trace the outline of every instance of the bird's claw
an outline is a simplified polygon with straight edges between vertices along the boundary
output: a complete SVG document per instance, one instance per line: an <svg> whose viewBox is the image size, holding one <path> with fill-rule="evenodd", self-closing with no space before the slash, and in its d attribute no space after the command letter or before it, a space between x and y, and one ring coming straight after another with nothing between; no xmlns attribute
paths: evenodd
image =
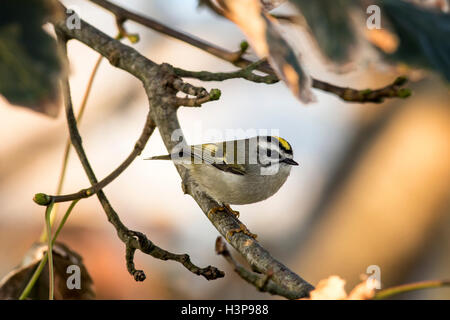
<svg viewBox="0 0 450 320"><path fill-rule="evenodd" d="M239 212L232 209L231 208L229 205L225 204L225 205L217 207L210 209L207 215L210 220L212 216L212 215L218 212L227 212L233 215L237 218L239 218Z"/></svg>
<svg viewBox="0 0 450 320"><path fill-rule="evenodd" d="M216 214L218 212L222 211L222 212L226 211L225 207L219 206L220 207L215 207L209 210L207 215L210 220L212 216L212 215Z"/></svg>
<svg viewBox="0 0 450 320"><path fill-rule="evenodd" d="M238 212L240 211L236 211L231 208L228 204L225 204L224 206L228 212L232 214L237 218L239 218L240 213Z"/></svg>
<svg viewBox="0 0 450 320"><path fill-rule="evenodd" d="M227 232L226 237L227 241L230 241L231 237L236 233L242 232L244 234L254 239L258 238L257 237L257 235L250 232L247 227L243 224L241 223L239 227L240 228L233 229Z"/></svg>

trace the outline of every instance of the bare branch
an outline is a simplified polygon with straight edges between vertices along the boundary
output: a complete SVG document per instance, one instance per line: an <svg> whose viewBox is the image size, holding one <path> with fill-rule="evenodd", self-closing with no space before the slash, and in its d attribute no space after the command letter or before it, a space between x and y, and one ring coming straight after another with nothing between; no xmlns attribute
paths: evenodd
<svg viewBox="0 0 450 320"><path fill-rule="evenodd" d="M350 102L361 103L365 103L369 102L374 103L382 103L385 98L408 98L411 94L411 90L407 88L401 88L406 84L408 80L406 77L398 77L394 82L382 88L378 89L368 89L358 90L356 89L339 87L325 82L316 83L316 88L322 89L325 91L333 93L341 98L345 101Z"/></svg>
<svg viewBox="0 0 450 320"><path fill-rule="evenodd" d="M142 81L148 97L151 116L156 125L169 152L180 142L171 140L172 134L175 130L182 133L176 113L178 108L176 93L178 92L173 83L177 78L171 66L166 64L157 65L140 54L135 50L109 37L85 22L81 20L81 29L69 30L63 21L56 24L58 30L71 38L75 38L108 58L114 65L134 75ZM307 296L309 291L313 289L311 285L274 258L256 240L241 232L233 233L229 240L231 245L244 256L248 263L256 270L264 274L272 270L273 274L271 281L285 291L289 291L291 297L299 298ZM130 235L130 231L121 223L101 190L97 194L110 220L118 231L119 237L128 245L147 253L147 245L155 251L151 242L138 236L139 240L135 239L136 233ZM190 179L189 172L183 167L177 166L178 171L183 180L184 190L191 195L198 204L206 216L211 209L220 205L213 200ZM210 221L223 236L243 225L236 217L227 212L218 212L210 217ZM69 117L74 144L93 185L97 182L84 154L81 144L77 139L76 123ZM130 263L128 266L134 274L140 275ZM128 256L132 256L134 252L128 251ZM202 269L199 269L203 276L206 272ZM71 112L71 105L68 109L69 116Z"/></svg>
<svg viewBox="0 0 450 320"><path fill-rule="evenodd" d="M203 96L192 98L187 97L183 98L176 97L176 105L178 106L193 107L198 107L202 105L202 104L210 101L214 101L219 99L221 95L221 91L218 89L212 89L210 92Z"/></svg>
<svg viewBox="0 0 450 320"><path fill-rule="evenodd" d="M52 202L64 202L89 197L95 194L104 188L122 173L134 160L142 151L155 128L155 125L152 120L150 114L148 114L144 128L132 151L128 157L114 170L107 176L99 182L88 188L83 189L76 193L64 195L51 195L41 194L35 195L34 200L37 204L43 205L47 205Z"/></svg>
<svg viewBox="0 0 450 320"><path fill-rule="evenodd" d="M289 299L294 299L297 297L290 292L291 291L286 291L271 280L274 274L272 270L268 270L265 274L259 274L248 270L235 261L228 249L222 237L218 236L216 240L215 250L218 255L222 255L233 267L235 272L243 279L252 285L256 287L259 291L263 292L267 292L271 294L283 296Z"/></svg>
<svg viewBox="0 0 450 320"><path fill-rule="evenodd" d="M125 20L131 20L149 28L187 43L194 46L219 58L241 68L246 68L254 62L244 58L241 52L232 52L193 36L179 31L169 27L151 18L140 15L132 12L110 2L105 0L89 0L114 14L115 16ZM393 86L395 82L381 89L374 90L370 89L361 90L337 86L318 79L312 78L312 87L324 91L337 95L345 101L363 103L369 102L380 103L386 98L407 98L411 93L409 89L400 89L398 85ZM275 72L267 62L258 66L256 69L265 73L273 77L277 77ZM197 76L205 78L205 82L210 75L206 74L197 74ZM183 71L179 70L180 74ZM402 85L406 83L405 80Z"/></svg>
<svg viewBox="0 0 450 320"><path fill-rule="evenodd" d="M437 280L423 281L412 283L396 286L390 288L384 289L376 293L374 299L377 300L381 299L385 299L398 294L419 290L433 288L446 287L450 287L450 279L448 280Z"/></svg>
<svg viewBox="0 0 450 320"><path fill-rule="evenodd" d="M103 191L101 189L97 192L97 196L108 218L108 220L115 228L119 237L126 246L126 256L127 268L131 275L133 275L136 281L143 281L145 278L145 273L141 270L135 270L133 259L135 250L137 249L158 259L165 260L174 260L184 265L188 270L209 280L216 279L224 276L223 272L212 266L204 268L200 268L192 264L188 255L184 254L178 255L167 251L157 246L144 235L144 234L130 230L122 223L118 215L112 207ZM71 142L75 149L91 184L96 186L97 180L83 147L81 137L79 133L72 105L68 76L65 74L62 85L65 107ZM99 40L103 43L114 42L113 45L106 45L103 51L107 56L108 50L115 50L114 44L122 44L97 30L97 32L92 32L97 29L84 25L84 32L92 31L90 40L94 42L93 38ZM58 24L56 29L59 44L62 52L66 53L66 42L68 31L63 21ZM128 60L119 58L118 65L122 65L123 62ZM136 70L134 66L129 66L129 70ZM147 65L153 67L153 64L149 60ZM142 147L139 145L138 149Z"/></svg>
<svg viewBox="0 0 450 320"><path fill-rule="evenodd" d="M228 52L217 46L195 37L186 33L181 32L164 25L153 19L139 15L123 8L108 1L102 0L88 0L100 6L109 11L120 18L118 19L124 22L130 20L138 23L149 28L190 44L200 49L210 53L222 59L224 58L228 61L232 61L236 59L236 52Z"/></svg>
<svg viewBox="0 0 450 320"><path fill-rule="evenodd" d="M215 72L201 71L197 72L193 71L188 71L178 68L173 68L176 74L181 77L195 78L204 81L222 81L230 79L242 78L256 83L262 83L271 84L276 83L280 80L274 75L267 75L263 76L255 74L253 71L261 65L267 61L263 59L250 64L246 67L236 71L232 72Z"/></svg>
<svg viewBox="0 0 450 320"><path fill-rule="evenodd" d="M173 88L188 95L194 96L194 98L190 98L187 96L184 98L176 97L176 105L179 106L194 107L198 107L205 103L210 101L214 101L219 99L221 95L221 91L218 89L213 89L209 92L204 88L195 86L189 83L184 82L183 79L175 78L172 83ZM173 67L167 64L166 64L168 68L173 69Z"/></svg>
<svg viewBox="0 0 450 320"><path fill-rule="evenodd" d="M204 88L195 86L189 83L184 82L182 79L175 79L172 84L175 89L186 94L198 97L203 97L207 95L208 95L208 91Z"/></svg>

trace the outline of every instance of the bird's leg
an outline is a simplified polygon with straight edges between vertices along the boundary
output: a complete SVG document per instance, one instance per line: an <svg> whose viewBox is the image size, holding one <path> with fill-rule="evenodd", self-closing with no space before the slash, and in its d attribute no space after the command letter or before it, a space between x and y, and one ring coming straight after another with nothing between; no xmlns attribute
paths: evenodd
<svg viewBox="0 0 450 320"><path fill-rule="evenodd" d="M231 208L228 204L222 204L222 206L215 207L209 210L208 214L208 218L212 219L211 218L211 214L212 215L218 212L226 212L231 214L237 218L239 217L239 212L232 209ZM241 232L252 238L256 239L257 235L250 232L246 226L240 222L238 220L239 224L239 228L233 229L227 232L226 237L228 241L235 233Z"/></svg>
<svg viewBox="0 0 450 320"><path fill-rule="evenodd" d="M215 207L209 210L208 214L208 218L211 218L211 214L212 215L218 212L227 212L233 215L237 218L239 218L239 212L232 209L231 208L228 204L222 204L222 206Z"/></svg>
<svg viewBox="0 0 450 320"><path fill-rule="evenodd" d="M250 237L254 239L258 238L257 237L257 235L250 232L246 226L244 224L240 223L239 228L233 229L227 232L226 237L228 242L231 238L235 233L241 232Z"/></svg>

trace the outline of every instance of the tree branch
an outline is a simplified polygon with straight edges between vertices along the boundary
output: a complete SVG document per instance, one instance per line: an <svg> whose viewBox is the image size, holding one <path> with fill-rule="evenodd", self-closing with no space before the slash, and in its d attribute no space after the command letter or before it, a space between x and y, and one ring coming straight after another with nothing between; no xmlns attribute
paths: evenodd
<svg viewBox="0 0 450 320"><path fill-rule="evenodd" d="M47 205L52 202L56 203L70 201L78 199L87 198L95 194L104 188L122 173L134 160L142 151L155 128L155 125L152 120L150 114L148 114L144 128L132 151L126 159L114 170L107 176L99 182L88 188L83 189L75 193L64 195L56 195L36 194L33 200L40 205Z"/></svg>
<svg viewBox="0 0 450 320"><path fill-rule="evenodd" d="M210 92L203 96L199 96L194 98L184 97L186 98L181 98L177 97L176 100L176 105L178 106L193 107L199 107L204 103L211 101L214 101L219 99L221 95L221 91L218 89L212 89Z"/></svg>
<svg viewBox="0 0 450 320"><path fill-rule="evenodd" d="M147 27L151 29L192 45L215 56L224 60L231 61L236 60L237 55L236 52L230 52L196 37L169 27L164 25L157 21L151 18L142 16L136 13L134 13L108 1L102 0L88 0L100 6L114 14L120 21L125 22L126 20L130 20Z"/></svg>
<svg viewBox="0 0 450 320"><path fill-rule="evenodd" d="M279 286L270 279L273 277L273 270L268 270L266 274L259 274L248 270L235 261L228 249L222 237L218 236L216 240L215 250L218 255L222 255L233 267L235 272L243 279L247 282L256 287L259 291L263 292L267 292L274 295L279 295L290 299L294 299L297 297L292 295L291 291L285 291Z"/></svg>
<svg viewBox="0 0 450 320"><path fill-rule="evenodd" d="M430 281L423 281L412 283L406 284L384 289L376 293L374 299L376 300L385 299L398 294L419 290L433 288L446 287L450 287L450 280L432 280Z"/></svg>
<svg viewBox="0 0 450 320"><path fill-rule="evenodd" d="M156 31L174 38L189 44L213 55L222 60L227 61L241 68L245 68L254 63L251 61L242 57L242 51L232 52L193 36L179 31L169 27L151 18L143 16L125 9L106 0L88 0L98 5L111 12L122 21L131 20ZM312 87L338 96L345 101L349 102L364 103L370 102L375 103L381 103L386 98L407 98L411 93L409 89L398 88L406 83L406 78L401 78L404 79L401 85L395 85L395 82L381 89L367 89L361 90L337 86L318 79L312 78ZM256 69L265 73L271 77L277 77L275 72L267 62L258 65ZM210 74L205 74L201 72L196 73L190 72L190 76L195 75L199 77L204 77L206 82L209 77L214 77ZM213 76L219 78L224 76L223 74L218 76ZM180 77L183 70L179 69ZM267 78L268 79L272 80L274 78ZM189 75L184 76L189 78Z"/></svg>
<svg viewBox="0 0 450 320"><path fill-rule="evenodd" d="M169 152L181 141L172 141L172 135L174 131L179 132L183 137L176 113L178 108L176 95L178 91L173 83L178 79L170 65L166 64L157 65L140 54L135 50L113 39L85 22L81 20L81 29L68 30L63 20L56 24L58 30L71 38L75 38L108 58L112 64L132 74L142 81L148 97L151 115ZM241 254L254 269L264 274L272 270L273 274L271 280L283 290L290 293L290 297L298 298L307 296L309 291L313 289L311 285L274 258L254 239L243 233L232 233L230 244ZM178 171L183 180L184 190L192 196L206 215L212 209L220 205L213 200L190 179L189 171L183 167L177 166ZM106 199L103 192L99 190L97 194L108 216L114 225L121 223L116 228L121 239L130 247L137 248L146 253L148 249L140 243L142 238L134 239L132 234L122 224ZM239 228L242 224L236 217L226 212L219 212L211 216L210 220L219 232L224 236ZM66 103L72 139L85 169L91 180L91 184L95 184L96 180L84 154L76 128L76 124L70 115L72 113L69 99ZM132 258L133 250L128 250L126 254ZM134 269L130 262L129 267ZM206 276L204 270L202 275ZM132 270L135 274L137 270Z"/></svg>
<svg viewBox="0 0 450 320"><path fill-rule="evenodd" d="M217 202L213 200L202 190L196 185L194 180L190 178L190 174L188 170L177 164L177 169L183 180L184 191L192 196L197 203L216 228L230 243L238 252L242 254L250 265L256 270L262 273L266 274L269 270L273 270L273 274L272 279L282 290L290 292L290 296L298 298L307 296L309 291L313 289L311 285L274 258L253 238L241 232L234 233L235 230L240 228L242 224L235 216L227 212L218 212L209 216L208 213L212 209L220 206ZM152 117L156 123L164 143L169 152L180 143L186 144L176 113L177 107L175 94L176 90L170 90L170 86L167 85L173 76L170 72L173 70L171 66L166 64L162 64L157 78L148 80L144 85L150 102ZM172 136L173 132L177 132L179 137L183 137L181 141L176 141L172 140ZM227 237L230 233L231 237Z"/></svg>
<svg viewBox="0 0 450 320"><path fill-rule="evenodd" d="M262 83L271 84L276 83L280 80L274 75L269 75L261 76L252 72L265 62L266 64L266 59L262 59L251 64L239 70L232 72L215 72L201 71L197 72L184 70L180 68L174 68L174 71L178 76L183 77L195 78L204 81L222 81L230 79L242 78L256 83Z"/></svg>
<svg viewBox="0 0 450 320"><path fill-rule="evenodd" d="M317 82L315 88L321 89L328 92L333 93L338 96L345 101L349 102L360 103L365 103L369 102L374 103L382 103L385 98L408 98L411 94L411 90L407 88L402 88L409 80L405 77L398 77L390 84L382 88L378 89L368 89L358 90L356 89L339 87L325 82Z"/></svg>
<svg viewBox="0 0 450 320"><path fill-rule="evenodd" d="M187 97L183 98L177 97L176 105L180 106L193 107L198 107L205 103L210 101L214 101L219 99L221 95L221 91L218 89L211 89L209 93L205 88L195 86L189 83L184 82L182 79L177 78L173 80L172 85L175 89L188 95L195 96L195 98L191 98Z"/></svg>
<svg viewBox="0 0 450 320"><path fill-rule="evenodd" d="M112 207L101 188L96 194L108 218L108 220L115 228L119 237L126 246L126 255L127 269L137 282L145 280L145 273L141 270L135 270L133 259L135 250L137 249L158 259L165 260L174 260L184 265L188 270L209 280L216 279L224 276L223 272L212 266L204 268L200 268L194 265L187 254L175 254L167 251L157 246L144 235L144 234L130 230L122 223L118 215ZM82 146L82 141L78 129L72 105L68 75L66 74L62 82L62 87L67 120L72 144L92 185L97 185L97 180L95 175ZM66 49L67 30L63 20L56 25L56 30L58 37L58 41L61 51L65 53L65 58L67 59ZM92 39L103 40L102 44L111 41L116 45L121 43L108 37L99 31L95 33L94 28L84 25L84 32L91 32ZM115 50L115 46L106 46L107 50ZM129 66L130 70L136 70L134 65ZM118 65L122 65L119 60Z"/></svg>

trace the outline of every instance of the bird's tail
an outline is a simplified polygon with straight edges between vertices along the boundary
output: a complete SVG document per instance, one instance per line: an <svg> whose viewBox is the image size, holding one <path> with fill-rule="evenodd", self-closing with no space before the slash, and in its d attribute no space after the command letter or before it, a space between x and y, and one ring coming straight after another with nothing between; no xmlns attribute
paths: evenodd
<svg viewBox="0 0 450 320"><path fill-rule="evenodd" d="M171 160L171 155L158 155L160 156L155 156L143 159L146 160Z"/></svg>

